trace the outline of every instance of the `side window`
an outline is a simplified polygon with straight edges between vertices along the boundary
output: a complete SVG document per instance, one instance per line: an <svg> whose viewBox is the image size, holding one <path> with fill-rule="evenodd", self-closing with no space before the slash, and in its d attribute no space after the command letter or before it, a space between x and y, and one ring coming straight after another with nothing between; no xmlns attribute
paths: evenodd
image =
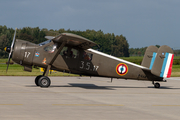
<svg viewBox="0 0 180 120"><path fill-rule="evenodd" d="M79 56L79 51L76 49L68 47L64 47L61 52L60 55L61 55L67 58L78 58Z"/></svg>
<svg viewBox="0 0 180 120"><path fill-rule="evenodd" d="M91 61L92 59L93 54L85 52L83 54L83 60L87 60Z"/></svg>
<svg viewBox="0 0 180 120"><path fill-rule="evenodd" d="M71 50L72 56L72 58L78 58L79 56L79 51L76 49L72 48Z"/></svg>
<svg viewBox="0 0 180 120"><path fill-rule="evenodd" d="M68 47L63 47L62 51L61 49L60 55L65 56L67 56L68 51Z"/></svg>
<svg viewBox="0 0 180 120"><path fill-rule="evenodd" d="M48 46L47 46L43 49L47 52L50 53L54 53L55 49L56 49L56 45L50 45Z"/></svg>

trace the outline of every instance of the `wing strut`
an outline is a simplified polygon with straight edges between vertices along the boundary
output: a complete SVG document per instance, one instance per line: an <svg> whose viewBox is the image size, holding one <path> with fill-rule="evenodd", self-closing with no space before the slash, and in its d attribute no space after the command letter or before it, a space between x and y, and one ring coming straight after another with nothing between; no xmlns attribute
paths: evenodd
<svg viewBox="0 0 180 120"><path fill-rule="evenodd" d="M65 41L63 42L62 43L60 47L59 47L54 56L50 62L50 65L52 65L57 57L58 56L65 45L66 43L66 41Z"/></svg>
<svg viewBox="0 0 180 120"><path fill-rule="evenodd" d="M48 76L49 71L51 68L52 63L53 64L57 57L58 56L65 45L66 43L66 41L64 41L64 43L63 41L61 45L55 53L55 54L52 58L48 66L47 65L47 69L46 67L43 74L43 76Z"/></svg>

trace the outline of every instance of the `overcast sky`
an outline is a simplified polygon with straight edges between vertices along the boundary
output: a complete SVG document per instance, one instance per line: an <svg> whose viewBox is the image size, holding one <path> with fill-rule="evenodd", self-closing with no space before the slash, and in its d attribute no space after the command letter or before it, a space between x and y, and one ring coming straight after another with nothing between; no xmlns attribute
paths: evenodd
<svg viewBox="0 0 180 120"><path fill-rule="evenodd" d="M113 33L116 35L121 35L125 36L128 41L130 48L145 47L151 45L168 45L173 48L180 48L180 0L0 0L0 25L5 25L10 28L37 27L57 30L63 28L66 30L68 29L85 31L87 29L101 30L105 33Z"/></svg>

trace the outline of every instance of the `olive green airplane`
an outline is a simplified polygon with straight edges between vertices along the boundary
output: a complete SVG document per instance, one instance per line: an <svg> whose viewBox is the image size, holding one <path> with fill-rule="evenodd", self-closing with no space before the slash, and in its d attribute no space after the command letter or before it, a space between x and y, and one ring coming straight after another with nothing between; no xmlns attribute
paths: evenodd
<svg viewBox="0 0 180 120"><path fill-rule="evenodd" d="M18 64L24 66L24 70L31 72L33 67L41 67L45 69L42 75L37 76L35 79L35 85L42 87L50 87L51 81L48 76L49 70L53 70L70 73L89 76L93 76L106 77L113 79L113 78L122 79L128 79L141 80L152 81L155 88L159 88L160 86L159 82L166 82L165 79L170 77L171 75L173 59L174 56L173 51L171 48L165 45L158 48L154 46L150 46L147 48L141 65L138 65L127 61L101 52L90 48L97 45L97 44L83 37L74 34L68 33L63 33L55 37L49 36L45 36L48 40L44 42L39 44L35 44L30 42L18 39L15 39L16 33L15 29L14 37L11 46L5 48L5 52L9 52L9 56L8 61L6 72L7 72L11 55L12 53L12 60Z"/></svg>

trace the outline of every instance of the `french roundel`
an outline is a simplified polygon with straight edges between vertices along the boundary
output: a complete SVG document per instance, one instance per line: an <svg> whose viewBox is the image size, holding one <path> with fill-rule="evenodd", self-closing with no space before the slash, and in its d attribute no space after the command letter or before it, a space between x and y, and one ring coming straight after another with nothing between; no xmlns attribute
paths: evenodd
<svg viewBox="0 0 180 120"><path fill-rule="evenodd" d="M121 76L125 75L128 71L128 66L126 64L122 63L121 63L117 65L116 70L117 74L121 75Z"/></svg>

